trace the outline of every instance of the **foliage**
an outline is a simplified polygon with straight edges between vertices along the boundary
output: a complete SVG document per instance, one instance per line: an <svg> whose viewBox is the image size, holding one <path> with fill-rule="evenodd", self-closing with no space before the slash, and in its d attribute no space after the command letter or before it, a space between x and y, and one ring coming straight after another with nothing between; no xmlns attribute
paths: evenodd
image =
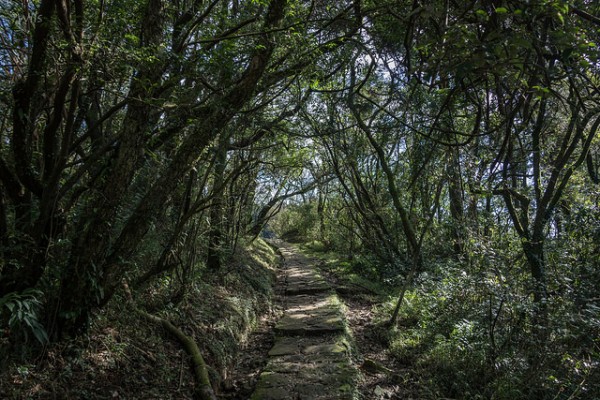
<svg viewBox="0 0 600 400"><path fill-rule="evenodd" d="M518 243L502 250L497 241L493 247L475 246L469 263L457 263L443 258L433 264L426 275L421 276L416 286L406 296L397 327L392 331L390 349L400 363L414 365L411 376L423 398L455 397L468 398L526 399L535 396L546 398L595 398L599 393L598 380L594 370L597 366L598 344L596 338L598 333L598 309L592 305L578 306L578 297L571 282L561 281L561 294L556 293L549 301L549 333L547 341L540 341L535 335L535 306L522 279L526 277L523 261L519 256ZM551 265L555 272L561 271L561 276L572 274L572 265L559 263ZM392 305L391 301L379 309L379 318L386 319ZM532 354L545 354L539 365L531 365ZM567 248L557 249L559 254L569 253ZM519 242L516 238L506 242Z"/></svg>
<svg viewBox="0 0 600 400"><path fill-rule="evenodd" d="M316 205L312 202L301 204L290 204L284 207L284 211L278 214L273 220L270 225L276 235L286 240L295 241L306 241L316 237L317 224Z"/></svg>
<svg viewBox="0 0 600 400"><path fill-rule="evenodd" d="M432 380L430 397L584 397L595 392L598 343L599 224L600 142L599 4L589 1L362 1L312 2L273 0L224 2L129 0L97 2L40 0L35 2L3 2L0 23L0 320L4 325L3 354L39 343L63 341L86 333L127 279L152 308L180 314L188 296L209 292L204 300L208 308L220 298L208 288L230 284L253 293L267 293L268 285L261 275L227 269L247 240L274 233L285 239L312 242L344 255L342 270L352 279L357 275L397 290L390 322L410 323L392 346L399 358L407 357ZM251 306L239 295L224 306L233 319L208 312L197 321L220 326L252 324ZM224 332L231 344L243 338Z"/></svg>
<svg viewBox="0 0 600 400"><path fill-rule="evenodd" d="M87 336L72 340L48 344L46 356L32 364L10 358L2 362L4 367L0 372L0 392L8 398L21 398L29 396L51 396L99 399L115 393L124 398L165 398L172 397L191 398L194 385L193 376L179 344L163 329L132 312L118 293L118 300L109 304L95 320ZM228 378L240 352L259 319L270 312L275 268L278 262L274 249L259 239L251 244L244 243L225 266L228 272L223 282L209 275L197 276L194 284L181 302L176 305L171 301L179 283L175 276L168 276L170 284L155 284L134 293L136 306L144 310L150 310L173 323L195 339L212 371L211 376L217 389L230 386L232 382L221 382Z"/></svg>
<svg viewBox="0 0 600 400"><path fill-rule="evenodd" d="M28 334L31 333L38 342L43 345L48 343L48 335L38 317L42 302L39 298L43 295L39 290L29 289L20 294L13 292L7 294L0 298L0 320L8 320L7 333L9 329L14 332L10 334L18 336L23 335L25 344L28 342Z"/></svg>

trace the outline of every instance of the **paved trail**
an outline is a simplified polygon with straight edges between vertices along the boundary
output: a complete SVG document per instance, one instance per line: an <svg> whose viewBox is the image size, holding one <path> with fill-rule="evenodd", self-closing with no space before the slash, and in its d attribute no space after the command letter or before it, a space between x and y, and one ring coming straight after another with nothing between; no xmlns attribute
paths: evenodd
<svg viewBox="0 0 600 400"><path fill-rule="evenodd" d="M355 399L357 372L352 363L349 353L349 345L341 303L335 293L314 267L314 262L299 254L287 244L282 244L280 250L284 258L284 314L275 327L276 339L273 347L269 353L269 361L259 378L252 400L312 400Z"/></svg>

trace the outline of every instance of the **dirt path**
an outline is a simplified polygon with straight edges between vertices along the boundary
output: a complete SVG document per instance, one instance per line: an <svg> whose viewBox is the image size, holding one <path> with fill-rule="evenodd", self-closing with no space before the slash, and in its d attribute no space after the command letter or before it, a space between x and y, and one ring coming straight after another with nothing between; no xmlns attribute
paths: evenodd
<svg viewBox="0 0 600 400"><path fill-rule="evenodd" d="M356 395L356 383L358 374L350 357L350 349L341 302L331 287L316 270L314 262L299 254L290 246L282 244L280 250L284 258L284 287L283 300L284 314L274 328L276 336L274 344L269 353L268 363L261 373L255 390L251 398L255 400L299 399L314 400L337 399L353 399Z"/></svg>

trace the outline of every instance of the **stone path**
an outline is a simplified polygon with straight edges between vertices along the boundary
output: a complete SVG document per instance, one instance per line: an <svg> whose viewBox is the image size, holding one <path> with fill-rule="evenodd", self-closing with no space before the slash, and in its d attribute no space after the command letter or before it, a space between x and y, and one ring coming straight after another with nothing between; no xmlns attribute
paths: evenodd
<svg viewBox="0 0 600 400"><path fill-rule="evenodd" d="M269 354L270 358L258 381L252 400L306 400L353 399L357 397L356 386L357 374L350 357L350 346L340 301L334 291L319 274L310 260L294 251L289 245L284 244L279 248L284 258L284 286L283 300L285 312L275 327L276 340Z"/></svg>

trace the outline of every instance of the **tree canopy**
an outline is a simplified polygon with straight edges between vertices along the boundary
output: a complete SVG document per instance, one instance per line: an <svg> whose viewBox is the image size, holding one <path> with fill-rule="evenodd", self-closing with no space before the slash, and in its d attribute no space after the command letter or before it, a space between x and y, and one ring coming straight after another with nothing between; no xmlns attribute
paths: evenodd
<svg viewBox="0 0 600 400"><path fill-rule="evenodd" d="M600 4L587 0L404 1L396 0L299 1L295 0L101 0L1 0L0 19L0 325L11 326L14 346L56 341L85 333L93 316L121 290L124 278L137 291L160 277L183 273L182 294L190 280L202 274L219 275L242 238L274 233L288 239L317 240L330 250L351 255L353 266L366 275L397 288L396 306L389 313L389 324L396 325L407 296L462 292L464 312L453 311L450 332L462 321L473 321L488 367L501 374L501 360L517 359L520 345L526 347L524 377L544 370L550 362L540 354L553 343L561 348L557 353L598 365L600 250L600 136ZM572 386L587 379L585 374L572 373ZM541 382L533 396L546 396ZM28 312L16 313L25 304Z"/></svg>

